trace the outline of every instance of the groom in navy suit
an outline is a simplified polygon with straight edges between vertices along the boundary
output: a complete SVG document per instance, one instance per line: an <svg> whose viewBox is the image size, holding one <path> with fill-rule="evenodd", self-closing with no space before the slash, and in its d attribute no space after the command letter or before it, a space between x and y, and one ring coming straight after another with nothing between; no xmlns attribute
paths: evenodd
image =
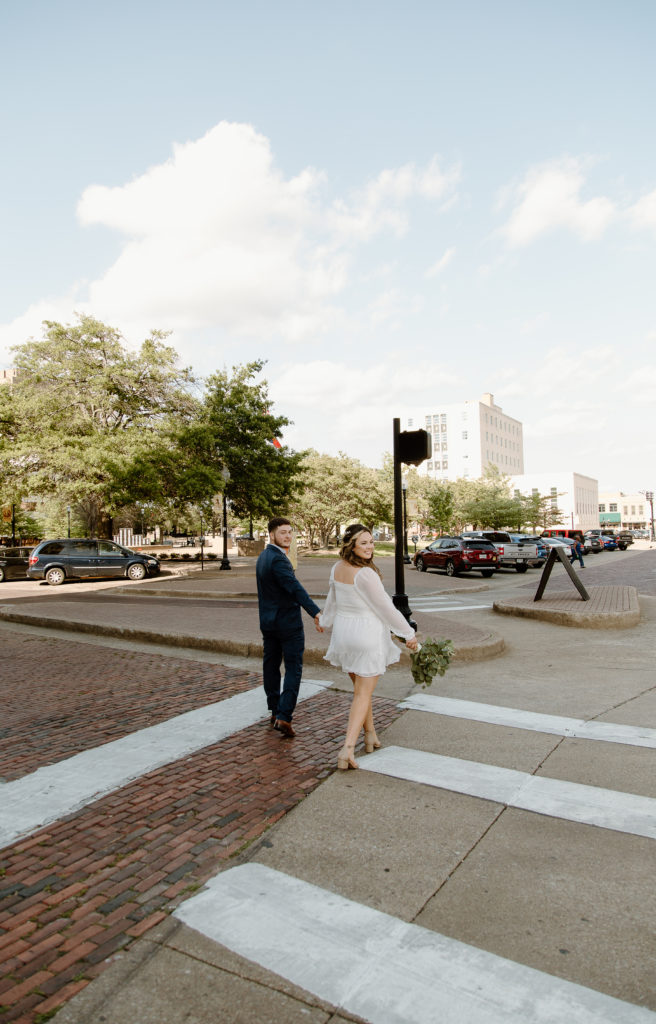
<svg viewBox="0 0 656 1024"><path fill-rule="evenodd" d="M270 543L259 556L256 565L260 627L263 637L263 682L272 725L286 737L293 737L295 732L291 724L301 682L305 641L301 612L301 606L313 618L318 632L324 632L319 622L320 609L297 579L288 555L294 529L288 519L274 516L268 523ZM281 693L281 663L284 658L285 666L284 682Z"/></svg>

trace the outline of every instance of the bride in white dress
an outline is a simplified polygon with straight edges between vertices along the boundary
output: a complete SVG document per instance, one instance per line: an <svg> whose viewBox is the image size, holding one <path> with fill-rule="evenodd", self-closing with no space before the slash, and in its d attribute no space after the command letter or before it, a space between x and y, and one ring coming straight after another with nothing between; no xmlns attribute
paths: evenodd
<svg viewBox="0 0 656 1024"><path fill-rule="evenodd" d="M378 568L373 563L374 542L371 532L362 524L352 524L344 533L339 562L333 566L327 600L319 621L323 627L332 626L332 633L325 660L348 673L354 684L354 696L350 711L345 741L338 758L338 769L358 768L354 755L354 748L363 727L365 731L365 751L370 752L380 746L373 722L372 696L378 681L388 665L399 661L401 651L391 640L390 631L405 639L407 647L413 651L418 648L414 630L394 605L384 589Z"/></svg>

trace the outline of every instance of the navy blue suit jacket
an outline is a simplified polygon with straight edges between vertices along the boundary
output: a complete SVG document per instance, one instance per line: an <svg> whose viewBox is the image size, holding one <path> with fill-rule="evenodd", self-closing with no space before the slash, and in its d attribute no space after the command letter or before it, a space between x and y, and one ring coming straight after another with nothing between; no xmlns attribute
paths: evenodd
<svg viewBox="0 0 656 1024"><path fill-rule="evenodd" d="M300 609L302 606L313 618L321 611L296 577L290 559L278 548L270 543L259 556L256 565L260 627L262 632L291 633L303 628Z"/></svg>

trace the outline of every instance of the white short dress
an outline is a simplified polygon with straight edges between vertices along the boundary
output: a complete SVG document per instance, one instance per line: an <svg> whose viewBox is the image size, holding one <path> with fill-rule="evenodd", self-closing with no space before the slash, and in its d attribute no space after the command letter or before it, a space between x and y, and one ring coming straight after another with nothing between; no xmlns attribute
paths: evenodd
<svg viewBox="0 0 656 1024"><path fill-rule="evenodd" d="M347 672L351 672L363 677L382 676L388 665L399 662L401 651L391 640L390 631L407 640L415 637L415 632L387 594L377 573L369 567L358 569L353 584L343 583L333 579L337 562L331 572L328 596L320 620L322 627L332 626L332 633L325 660Z"/></svg>

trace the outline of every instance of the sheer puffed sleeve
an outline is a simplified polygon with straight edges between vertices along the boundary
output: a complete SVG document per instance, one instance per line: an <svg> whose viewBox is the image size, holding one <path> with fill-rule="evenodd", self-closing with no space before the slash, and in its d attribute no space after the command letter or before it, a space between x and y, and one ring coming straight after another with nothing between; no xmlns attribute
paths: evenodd
<svg viewBox="0 0 656 1024"><path fill-rule="evenodd" d="M390 597L384 589L381 579L372 568L363 568L356 574L354 582L358 593L377 616L394 634L409 640L415 637L415 632L401 613L394 605Z"/></svg>
<svg viewBox="0 0 656 1024"><path fill-rule="evenodd" d="M330 576L328 594L319 620L322 627L329 627L333 625L336 613L336 600L334 580L334 572L337 563L334 564Z"/></svg>

